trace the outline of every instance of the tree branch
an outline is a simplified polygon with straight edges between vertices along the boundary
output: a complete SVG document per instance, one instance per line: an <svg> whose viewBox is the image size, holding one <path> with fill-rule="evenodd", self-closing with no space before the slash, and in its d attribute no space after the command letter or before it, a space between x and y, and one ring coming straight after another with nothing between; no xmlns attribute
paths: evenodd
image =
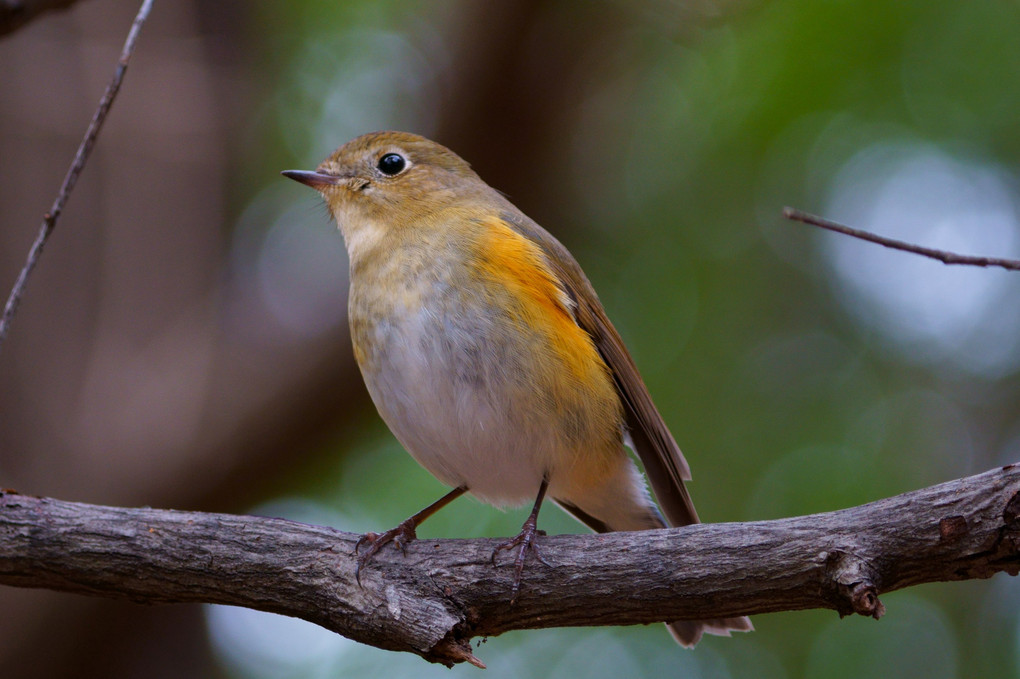
<svg viewBox="0 0 1020 679"><path fill-rule="evenodd" d="M3 492L0 496L0 583L127 599L141 603L204 602L237 605L299 617L356 640L386 649L408 651L440 663L479 662L469 651L474 636L494 636L510 630L562 626L620 625L816 608L881 617L880 593L927 582L985 578L1003 570L1015 576L1020 570L1020 464L844 510L773 521L697 525L657 531L542 537L542 553L549 566L530 560L517 605L508 605L512 569L489 563L497 539L415 541L403 557L398 550L384 549L362 573L362 588L355 583L353 551L358 535L283 520L259 517L97 506Z"/></svg>
<svg viewBox="0 0 1020 679"><path fill-rule="evenodd" d="M992 257L964 255L936 249L878 235L843 225L787 206L783 211L783 216L793 221L797 221L881 245L893 249L904 251L938 260L948 265L953 264L987 267L1000 267L1007 270L1020 271L1020 260Z"/></svg>

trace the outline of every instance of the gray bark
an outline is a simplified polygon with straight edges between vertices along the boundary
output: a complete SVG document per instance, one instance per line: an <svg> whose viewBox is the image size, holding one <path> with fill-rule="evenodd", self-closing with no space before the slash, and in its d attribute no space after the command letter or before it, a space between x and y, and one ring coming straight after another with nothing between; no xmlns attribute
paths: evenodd
<svg viewBox="0 0 1020 679"><path fill-rule="evenodd" d="M1016 576L1020 567L1020 465L1009 466L845 510L771 521L699 525L636 533L540 537L541 561L529 559L518 603L508 605L512 571L504 553L491 565L496 539L412 541L404 555L388 546L362 571L362 586L355 581L353 550L359 536L328 528L263 517L97 506L4 492L0 496L0 583L127 599L146 604L192 602L231 604L303 618L358 641L387 649L409 651L441 663L480 662L470 654L470 639L520 629L565 626L622 625L815 608L880 617L884 610L878 594L926 582L986 578L1002 570Z"/></svg>

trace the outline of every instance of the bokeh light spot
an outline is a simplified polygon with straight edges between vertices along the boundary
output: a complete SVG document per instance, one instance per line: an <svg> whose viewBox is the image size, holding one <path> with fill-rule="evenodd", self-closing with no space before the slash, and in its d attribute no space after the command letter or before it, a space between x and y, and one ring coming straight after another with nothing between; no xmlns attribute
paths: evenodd
<svg viewBox="0 0 1020 679"><path fill-rule="evenodd" d="M944 265L931 259L887 249L851 238L826 234L824 251L835 272L832 285L847 308L908 359L919 363L953 365L990 378L1013 372L1020 361L1020 279L1003 271ZM839 221L882 235L935 248L967 254L1014 257L1018 248L1018 209L1010 188L1013 179L1003 170L979 159L952 156L943 150L924 144L901 141L878 143L854 156L835 177L825 215Z"/></svg>

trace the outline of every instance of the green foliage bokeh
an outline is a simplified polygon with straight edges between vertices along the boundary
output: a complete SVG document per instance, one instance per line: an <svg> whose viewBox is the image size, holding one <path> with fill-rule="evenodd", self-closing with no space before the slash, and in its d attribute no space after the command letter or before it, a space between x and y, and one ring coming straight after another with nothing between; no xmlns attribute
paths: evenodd
<svg viewBox="0 0 1020 679"><path fill-rule="evenodd" d="M596 39L576 61L597 60L599 73L559 85L576 92L576 107L556 113L565 124L528 180L557 198L555 205L534 201L544 213L531 215L564 240L588 273L693 468L692 493L705 520L755 520L837 509L976 472L1020 457L1018 360L978 375L948 358L925 360L846 297L826 253L833 237L781 219L783 204L824 213L841 171L859 152L879 142L905 140L994 167L1014 179L1020 156L1020 7L1014 3L779 1L684 9L665 2L547 3L537 20L568 27L571 13L613 12L626 18L607 56ZM757 616L755 634L704 641L694 653L678 650L662 628L524 631L491 640L477 652L492 668L518 676L617 676L908 677L1019 676L1017 584L1001 575L991 581L922 587L883 597L889 613L880 623L816 611ZM444 106L442 73L451 67L448 41L471 3L390 1L378 3L261 3L251 36L265 46L265 70L273 91L246 136L276 141L254 153L246 167L274 169L311 166L350 136L375 129L403 127L432 136ZM336 512L346 530L386 529L445 491L406 455L374 414L368 410L359 432L338 431L331 465L300 472L287 492L311 498ZM464 498L425 524L421 536L473 537L516 533L525 512L501 512ZM323 677L381 665L390 676L446 672L417 660L359 647L338 653ZM550 505L539 523L550 532L584 530ZM477 167L500 161L467 157ZM860 249L862 267L876 251ZM935 265L930 276L953 275Z"/></svg>

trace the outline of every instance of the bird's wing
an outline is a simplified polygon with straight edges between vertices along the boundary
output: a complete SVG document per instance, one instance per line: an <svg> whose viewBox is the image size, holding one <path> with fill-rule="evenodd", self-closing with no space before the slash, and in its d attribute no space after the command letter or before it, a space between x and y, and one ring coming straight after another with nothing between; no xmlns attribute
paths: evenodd
<svg viewBox="0 0 1020 679"><path fill-rule="evenodd" d="M684 482L691 478L688 464L655 405L631 357L618 333L608 318L591 284L569 251L536 223L518 211L507 210L501 216L509 225L539 246L546 254L549 266L560 279L575 305L574 311L576 323L591 336L596 347L611 371L624 406L632 445L643 464L653 491L670 525L677 526L700 522Z"/></svg>

